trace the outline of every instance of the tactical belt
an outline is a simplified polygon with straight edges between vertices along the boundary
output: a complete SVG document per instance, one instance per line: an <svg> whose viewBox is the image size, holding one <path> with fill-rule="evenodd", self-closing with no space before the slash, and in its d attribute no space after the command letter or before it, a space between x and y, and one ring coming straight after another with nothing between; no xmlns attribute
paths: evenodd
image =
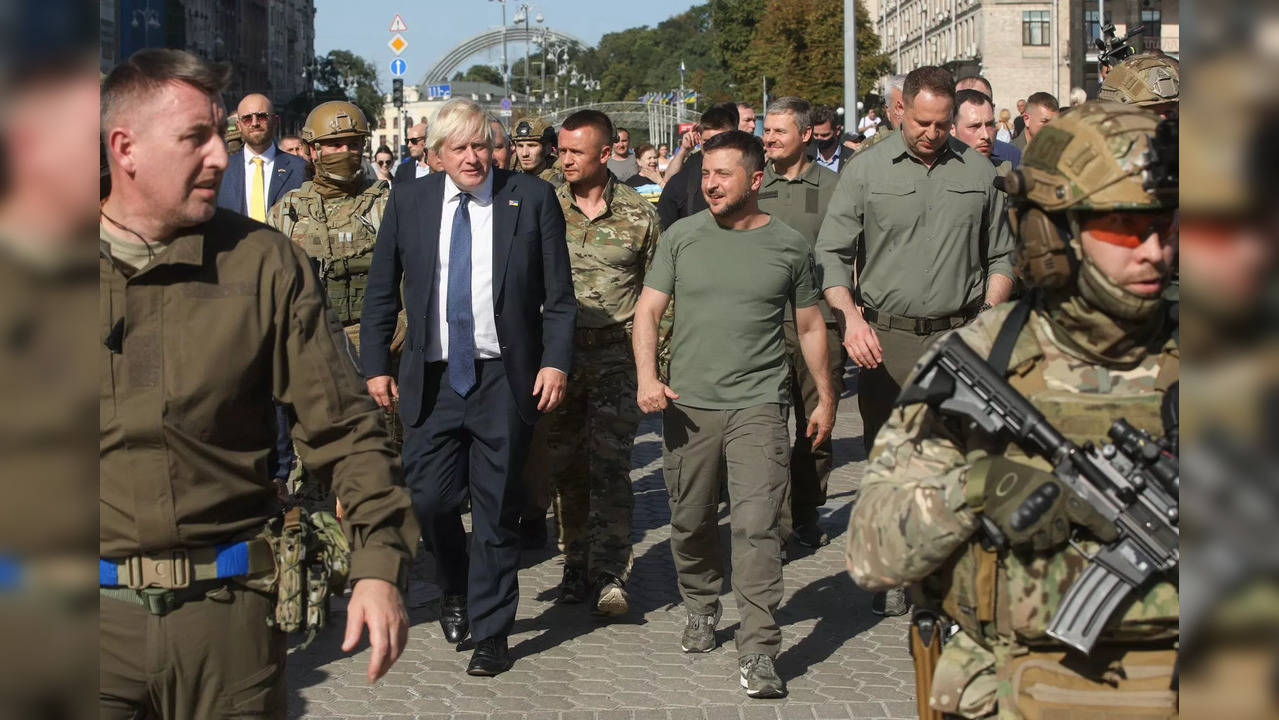
<svg viewBox="0 0 1279 720"><path fill-rule="evenodd" d="M629 341L630 335L624 322L599 328L589 328L579 327L575 329L574 341L577 346L588 348L609 345Z"/></svg>
<svg viewBox="0 0 1279 720"><path fill-rule="evenodd" d="M941 331L962 327L976 318L980 311L980 303L961 311L957 314L945 317L933 318L922 318L898 315L869 308L862 308L862 316L867 322L885 329L903 330L919 335L927 335Z"/></svg>
<svg viewBox="0 0 1279 720"><path fill-rule="evenodd" d="M144 607L150 615L165 616L185 604L206 597L209 592L223 586L223 582L219 580L198 581L184 588L176 589L167 589L151 587L140 589L132 589L125 587L100 587L100 596L117 600Z"/></svg>
<svg viewBox="0 0 1279 720"><path fill-rule="evenodd" d="M188 588L197 583L274 571L274 552L267 540L258 539L219 546L132 556L124 559L112 559L100 558L100 588L127 588L134 590L153 588L172 590Z"/></svg>

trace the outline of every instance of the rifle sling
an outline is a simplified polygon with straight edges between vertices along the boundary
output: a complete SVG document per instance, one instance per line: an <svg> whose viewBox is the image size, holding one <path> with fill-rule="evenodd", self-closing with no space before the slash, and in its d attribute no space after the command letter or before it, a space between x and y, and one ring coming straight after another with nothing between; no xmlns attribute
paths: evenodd
<svg viewBox="0 0 1279 720"><path fill-rule="evenodd" d="M987 359L989 364L1001 378L1007 377L1010 362L1016 342L1028 320L1035 296L1035 291L1030 291L1018 300L1016 305L1008 315L1000 328Z"/></svg>

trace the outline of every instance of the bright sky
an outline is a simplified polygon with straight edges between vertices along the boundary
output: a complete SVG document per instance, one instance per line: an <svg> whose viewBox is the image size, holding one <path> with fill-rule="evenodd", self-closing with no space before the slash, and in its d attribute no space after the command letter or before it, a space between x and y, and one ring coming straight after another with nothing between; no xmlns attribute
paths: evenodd
<svg viewBox="0 0 1279 720"><path fill-rule="evenodd" d="M316 0L315 47L318 56L335 49L349 50L375 63L384 92L390 89L390 63L396 55L387 44L395 34L388 31L397 12L401 15L409 30L402 33L408 45L401 55L407 62L406 82L420 82L425 72L457 44L488 29L501 27L502 5L494 0L364 0L354 3L331 0ZM692 0L643 0L634 4L596 0L543 0L529 3L534 18L541 11L547 26L574 36L588 45L595 45L603 34L641 25L652 26L697 4ZM501 48L474 56L462 69L476 63L500 65ZM511 43L507 51L511 65L524 54L524 45ZM507 0L506 21L511 22L521 2ZM537 26L530 18L530 28Z"/></svg>

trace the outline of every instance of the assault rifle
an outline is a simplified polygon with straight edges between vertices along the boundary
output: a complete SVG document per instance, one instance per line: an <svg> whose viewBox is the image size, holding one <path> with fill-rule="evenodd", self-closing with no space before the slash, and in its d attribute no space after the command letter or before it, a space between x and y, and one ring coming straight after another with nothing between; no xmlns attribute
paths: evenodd
<svg viewBox="0 0 1279 720"><path fill-rule="evenodd" d="M1114 25L1108 23L1101 28L1101 36L1093 40L1098 52L1098 64L1110 69L1137 52L1130 44L1130 40L1144 30L1144 25L1137 25L1129 30L1122 38L1116 37L1116 29Z"/></svg>
<svg viewBox="0 0 1279 720"><path fill-rule="evenodd" d="M969 420L991 435L1002 435L1053 464L1053 474L1115 526L1119 537L1090 558L1090 563L1066 593L1047 629L1050 636L1086 654L1092 651L1104 627L1129 596L1157 574L1175 573L1179 565L1179 468L1177 458L1162 444L1122 419L1116 420L1108 433L1110 441L1099 448L1090 442L1078 447L1049 424L1044 416L1013 388L958 336L952 334L938 344L934 355L902 392L898 404L926 402L939 412ZM1028 526L1043 513L1032 492L1031 500L1012 515ZM1006 546L1006 538L993 522L982 516L982 526L995 545ZM1073 538L1070 544L1087 556Z"/></svg>

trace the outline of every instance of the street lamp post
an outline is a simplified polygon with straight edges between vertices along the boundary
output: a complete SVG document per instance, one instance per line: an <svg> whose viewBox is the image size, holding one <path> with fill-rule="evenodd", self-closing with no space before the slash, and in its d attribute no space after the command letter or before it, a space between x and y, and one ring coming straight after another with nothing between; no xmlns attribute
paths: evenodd
<svg viewBox="0 0 1279 720"><path fill-rule="evenodd" d="M507 53L507 46L506 37L507 27L505 9L505 4L506 0L490 0L490 2L496 2L500 4L502 9L502 24L501 28L502 48L502 71L504 87L504 97L510 97L510 77Z"/></svg>

